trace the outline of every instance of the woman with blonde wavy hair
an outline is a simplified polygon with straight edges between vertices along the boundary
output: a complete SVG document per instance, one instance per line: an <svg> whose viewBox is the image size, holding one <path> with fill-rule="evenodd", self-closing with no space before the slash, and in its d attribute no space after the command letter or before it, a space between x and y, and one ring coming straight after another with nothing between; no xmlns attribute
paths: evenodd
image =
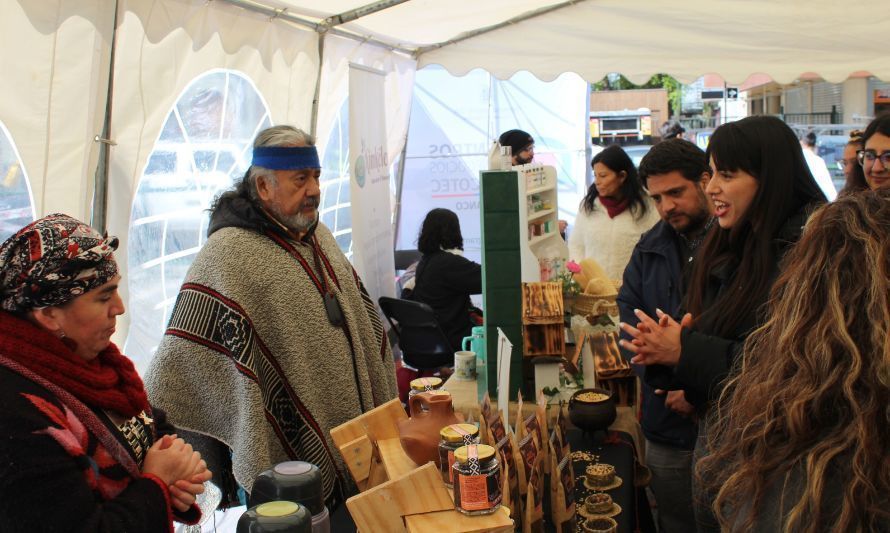
<svg viewBox="0 0 890 533"><path fill-rule="evenodd" d="M818 210L810 219L798 244L787 254L784 268L770 295L768 321L747 338L739 373L729 381L718 403L718 417L709 436L710 456L700 459L695 472L715 497L713 508L724 531L890 531L890 299L890 191L885 189L844 196Z"/></svg>

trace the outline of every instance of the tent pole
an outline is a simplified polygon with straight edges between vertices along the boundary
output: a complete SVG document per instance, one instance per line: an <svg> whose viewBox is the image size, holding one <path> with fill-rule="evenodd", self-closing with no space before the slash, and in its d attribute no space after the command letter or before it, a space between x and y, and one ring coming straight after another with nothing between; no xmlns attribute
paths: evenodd
<svg viewBox="0 0 890 533"><path fill-rule="evenodd" d="M108 172L110 164L110 146L115 144L111 139L112 104L116 49L116 42L119 7L119 0L115 0L109 59L109 66L104 118L102 132L94 137L94 142L99 142L99 150L97 166L94 181L94 188L91 209L90 226L104 233L107 229L108 179Z"/></svg>
<svg viewBox="0 0 890 533"><path fill-rule="evenodd" d="M466 32L457 37L437 44L421 47L417 49L414 56L417 60L422 54L448 46L512 25L576 4L583 2L585 0L568 0L557 4L526 13L494 25Z"/></svg>
<svg viewBox="0 0 890 533"><path fill-rule="evenodd" d="M322 32L318 34L318 67L314 93L312 104L310 124L310 134L313 138L316 136L318 127L318 118L320 94L320 87L322 79L325 37L326 33Z"/></svg>
<svg viewBox="0 0 890 533"><path fill-rule="evenodd" d="M323 21L323 25L329 28L356 20L357 19L383 10L406 2L409 0L379 0L369 4L329 17Z"/></svg>
<svg viewBox="0 0 890 533"><path fill-rule="evenodd" d="M227 3L238 7L270 16L270 20L279 19L298 25L309 28L317 32L326 32L336 35L387 49L395 52L399 52L409 56L414 56L415 50L403 48L396 45L366 36L359 35L346 31L335 28L325 28L322 24L313 22L310 20L293 15L287 12L286 8L282 9L275 8L250 0L221 0Z"/></svg>

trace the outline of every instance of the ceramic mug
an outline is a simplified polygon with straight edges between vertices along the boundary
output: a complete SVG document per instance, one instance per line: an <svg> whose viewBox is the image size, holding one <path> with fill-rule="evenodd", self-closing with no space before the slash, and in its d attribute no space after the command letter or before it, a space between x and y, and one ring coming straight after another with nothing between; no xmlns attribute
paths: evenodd
<svg viewBox="0 0 890 533"><path fill-rule="evenodd" d="M476 354L472 351L455 351L454 378L460 381L471 381L476 379Z"/></svg>

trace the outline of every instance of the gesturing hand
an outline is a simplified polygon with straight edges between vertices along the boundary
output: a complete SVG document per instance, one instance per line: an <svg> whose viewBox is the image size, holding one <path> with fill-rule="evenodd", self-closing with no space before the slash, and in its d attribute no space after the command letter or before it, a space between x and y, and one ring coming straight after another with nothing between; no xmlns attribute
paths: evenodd
<svg viewBox="0 0 890 533"><path fill-rule="evenodd" d="M657 388L654 393L658 395L664 395L666 392L665 407L683 416L689 417L695 414L695 407L686 400L684 390L679 390L665 391Z"/></svg>
<svg viewBox="0 0 890 533"><path fill-rule="evenodd" d="M687 313L679 324L671 317L660 310L656 310L658 318L657 322L637 308L634 313L640 320L636 328L623 322L619 326L634 339L630 341L622 340L620 345L636 355L630 360L634 364L650 365L657 364L676 366L680 357L680 335L683 327L689 327L692 322L692 316Z"/></svg>

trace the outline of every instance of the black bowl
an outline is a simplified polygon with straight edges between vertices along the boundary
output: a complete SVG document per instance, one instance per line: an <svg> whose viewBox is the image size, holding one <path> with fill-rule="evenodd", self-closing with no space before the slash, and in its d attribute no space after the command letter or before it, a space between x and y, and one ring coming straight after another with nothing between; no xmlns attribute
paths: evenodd
<svg viewBox="0 0 890 533"><path fill-rule="evenodd" d="M587 388L575 392L569 401L568 408L569 418L573 425L584 431L606 430L615 420L617 415L616 406L611 391L599 388ZM606 395L607 399L596 402L579 401L578 396L585 393L598 393Z"/></svg>

